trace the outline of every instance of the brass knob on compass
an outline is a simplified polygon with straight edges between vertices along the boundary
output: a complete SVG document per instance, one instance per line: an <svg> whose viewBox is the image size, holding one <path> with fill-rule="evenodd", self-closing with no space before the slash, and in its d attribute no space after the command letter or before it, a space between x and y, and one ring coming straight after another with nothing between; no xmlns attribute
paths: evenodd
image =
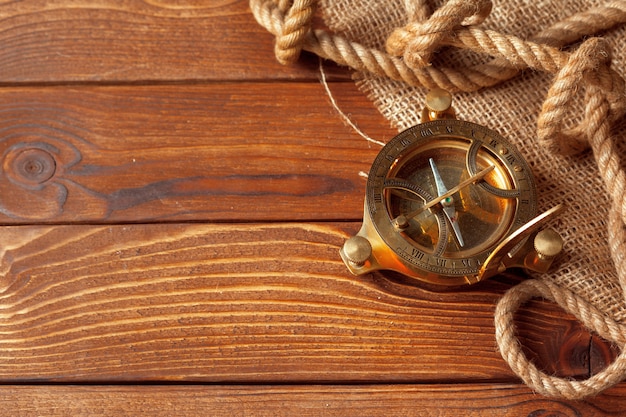
<svg viewBox="0 0 626 417"><path fill-rule="evenodd" d="M537 253L538 258L545 261L552 259L562 251L563 247L563 239L557 232L549 228L548 229L544 229L537 233L534 239L534 248Z"/></svg>
<svg viewBox="0 0 626 417"><path fill-rule="evenodd" d="M356 235L348 239L343 245L342 252L345 257L354 267L362 267L370 257L372 253L372 247L369 241L364 237Z"/></svg>
<svg viewBox="0 0 626 417"><path fill-rule="evenodd" d="M538 232L533 239L532 244L524 262L524 266L528 269L537 272L544 273L548 270L556 256L562 251L564 243L562 238L555 230L548 228Z"/></svg>
<svg viewBox="0 0 626 417"><path fill-rule="evenodd" d="M422 112L422 123L429 121L440 119L451 119L455 118L455 113L452 107L452 95L447 91L436 87L428 92L425 99L425 107Z"/></svg>

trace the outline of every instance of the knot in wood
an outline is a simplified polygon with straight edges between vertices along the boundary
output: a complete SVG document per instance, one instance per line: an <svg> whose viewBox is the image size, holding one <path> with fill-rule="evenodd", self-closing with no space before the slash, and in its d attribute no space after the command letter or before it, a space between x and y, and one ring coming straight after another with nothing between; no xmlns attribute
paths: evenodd
<svg viewBox="0 0 626 417"><path fill-rule="evenodd" d="M491 13L492 5L491 0L451 0L439 9L427 20L423 22L409 22L405 27L396 29L387 39L386 46L388 53L397 56L403 56L406 64L413 69L421 68L430 64L432 53L442 46L447 38L454 36L455 31L464 26L480 24Z"/></svg>
<svg viewBox="0 0 626 417"><path fill-rule="evenodd" d="M56 163L55 159L48 151L38 148L28 148L26 149L17 149L7 155L4 165L4 170L7 176L16 182L31 186L35 186L44 183L49 180L54 176L56 169Z"/></svg>

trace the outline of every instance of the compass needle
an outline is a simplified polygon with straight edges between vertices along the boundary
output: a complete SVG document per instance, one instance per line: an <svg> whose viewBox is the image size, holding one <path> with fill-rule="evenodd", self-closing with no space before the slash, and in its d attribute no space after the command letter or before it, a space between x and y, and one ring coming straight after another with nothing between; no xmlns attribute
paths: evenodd
<svg viewBox="0 0 626 417"><path fill-rule="evenodd" d="M454 206L454 200L452 196L450 196L443 199L441 202L445 214L452 228L460 247L464 247L464 242L458 222L456 210ZM434 178L439 198L448 192L447 188L445 184L433 159L434 158L429 158L429 162Z"/></svg>

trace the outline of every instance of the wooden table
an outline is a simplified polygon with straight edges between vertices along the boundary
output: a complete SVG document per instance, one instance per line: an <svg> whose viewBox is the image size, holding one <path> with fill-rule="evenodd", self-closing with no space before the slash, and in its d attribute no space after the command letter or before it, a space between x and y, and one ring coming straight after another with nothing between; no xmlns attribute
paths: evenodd
<svg viewBox="0 0 626 417"><path fill-rule="evenodd" d="M626 410L626 383L585 402L554 401L534 394L517 379L500 356L494 338L493 307L505 291L523 278L511 274L466 289L440 290L413 285L394 273L378 273L356 278L348 273L337 253L344 240L359 228L365 182L358 172L367 170L378 150L347 126L333 109L320 81L317 58L307 55L293 68L275 63L272 36L254 22L246 0L168 1L61 0L54 2L27 0L0 5L0 143L3 161L0 183L0 383L0 415L14 416L222 415L226 416L555 415L615 415ZM583 330L574 319L547 302L531 302L519 315L520 334L529 354L547 371L583 379L615 358L615 349ZM330 88L339 105L365 133L380 140L389 140L395 132L351 81L349 71L325 63Z"/></svg>

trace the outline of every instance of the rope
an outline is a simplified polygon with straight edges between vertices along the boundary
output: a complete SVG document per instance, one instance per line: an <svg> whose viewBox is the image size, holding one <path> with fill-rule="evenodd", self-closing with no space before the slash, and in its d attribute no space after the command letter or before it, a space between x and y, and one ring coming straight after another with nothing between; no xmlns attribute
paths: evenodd
<svg viewBox="0 0 626 417"><path fill-rule="evenodd" d="M511 78L517 74L517 69L510 66L501 66L500 60L459 70L451 68L438 68L431 66L412 68L406 64L404 60L377 49L367 47L361 44L323 30L311 29L299 38L301 42L299 50L306 50L319 56L362 72L367 72L415 86L421 86L432 89L438 87L453 92L471 92L498 84ZM605 5L576 14L539 33L535 38L539 42L555 47L564 46L578 39L610 28L626 21L626 5L624 0L616 0ZM276 37L283 37L295 31L285 25L285 7L276 3L277 0L250 0L251 11L258 22ZM302 27L311 27L312 13L303 14ZM294 1L294 6L303 4L313 8L314 0ZM417 7L416 17L424 14L423 8ZM294 62L298 55L294 53L289 62Z"/></svg>
<svg viewBox="0 0 626 417"><path fill-rule="evenodd" d="M573 15L536 34L530 41L477 27L490 13L492 5L490 0L450 0L432 14L425 0L406 0L409 20L405 27L395 29L387 40L386 51L370 48L341 36L311 27L315 0L250 0L251 9L258 22L277 37L276 54L280 62L288 63L296 61L301 51L305 50L360 71L427 88L442 88L452 92L470 92L495 85L514 77L519 71L527 68L554 74L555 78L543 104L537 123L538 142L553 152L569 155L591 148L601 177L612 200L608 221L609 247L622 290L626 295L626 176L611 134L611 126L626 113L626 82L611 66L611 56L608 44L603 39L590 37L571 53L560 50L563 46L626 22L626 0L614 0L600 6ZM498 304L495 314L496 337L501 354L518 376L533 389L543 395L573 399L594 395L626 378L626 326L605 315L594 306L568 289L549 282L528 280L509 290ZM540 371L523 353L515 333L514 314L525 303L535 296L551 300L576 317L590 330L622 347L622 351L615 361L602 371L583 381L573 381L548 375ZM430 64L433 53L446 45L494 57L489 62L459 70L452 68L438 68ZM567 109L578 95L583 94L586 105L582 122L572 129L564 130L562 123Z"/></svg>
<svg viewBox="0 0 626 417"><path fill-rule="evenodd" d="M514 372L531 388L543 395L571 399L580 399L597 394L603 390L621 381L624 377L624 369L626 369L626 349L622 351L615 361L602 371L583 381L574 381L545 374L537 368L535 364L527 359L516 336L514 317L517 310L530 299L539 297L555 302L574 315L586 326L594 331L604 338L615 342L622 346L626 346L626 328L603 314L592 305L569 290L548 281L527 280L510 289L498 303L495 315L496 339L502 355Z"/></svg>
<svg viewBox="0 0 626 417"><path fill-rule="evenodd" d="M290 64L297 61L302 49L304 40L310 29L315 5L313 0L295 0L292 7L288 7L290 2L282 1L279 5L279 10L286 13L282 25L282 30L276 39L275 50L275 54L279 62L283 64Z"/></svg>

